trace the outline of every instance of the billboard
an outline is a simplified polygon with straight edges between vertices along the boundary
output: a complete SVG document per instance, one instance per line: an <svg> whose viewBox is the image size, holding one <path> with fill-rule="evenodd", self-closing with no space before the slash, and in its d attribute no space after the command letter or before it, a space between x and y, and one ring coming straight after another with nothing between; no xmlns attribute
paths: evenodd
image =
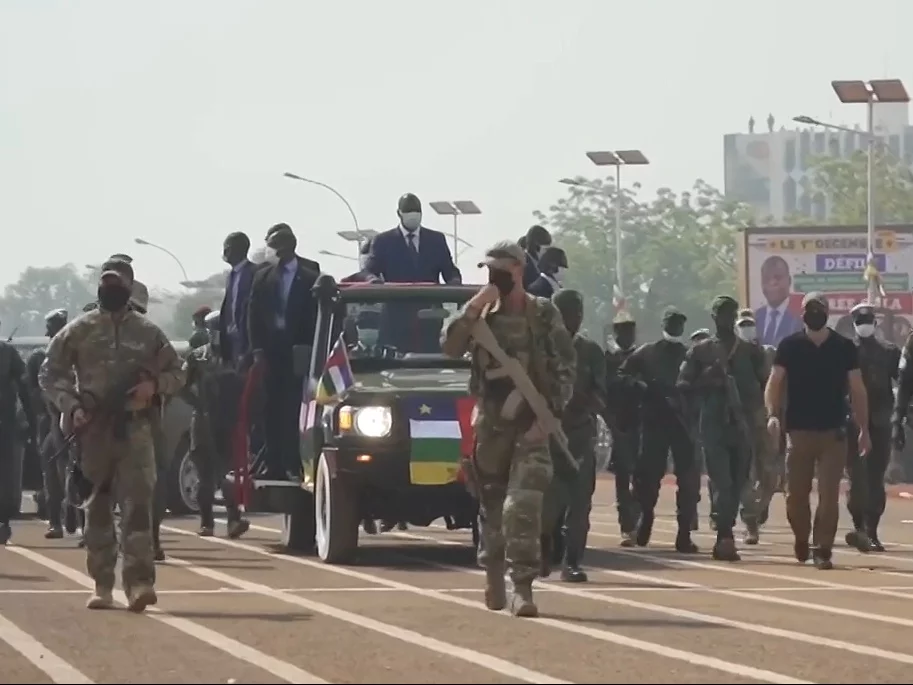
<svg viewBox="0 0 913 685"><path fill-rule="evenodd" d="M826 227L751 228L745 231L745 248L748 304L755 314L759 339L765 344L776 345L787 335L802 329L801 302L806 293L816 291L823 293L829 301L831 315L829 325L842 333L852 333L849 313L853 306L866 299L866 284L863 275L867 259L867 237L865 227L843 227ZM889 314L885 337L902 343L913 327L913 226L897 226L876 231L875 259L887 296L877 303Z"/></svg>

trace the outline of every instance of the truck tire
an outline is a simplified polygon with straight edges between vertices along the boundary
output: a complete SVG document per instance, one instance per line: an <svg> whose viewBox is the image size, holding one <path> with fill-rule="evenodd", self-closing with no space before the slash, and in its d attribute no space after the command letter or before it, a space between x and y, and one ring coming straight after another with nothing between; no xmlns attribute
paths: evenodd
<svg viewBox="0 0 913 685"><path fill-rule="evenodd" d="M319 558L327 564L344 564L354 561L358 546L359 524L357 492L345 478L340 476L332 477L324 454L320 454L315 481L314 502L316 525L316 545Z"/></svg>
<svg viewBox="0 0 913 685"><path fill-rule="evenodd" d="M291 512L283 513L281 531L281 545L289 552L301 554L313 552L316 533L315 524L315 517L314 496L305 490L301 489L296 492Z"/></svg>
<svg viewBox="0 0 913 685"><path fill-rule="evenodd" d="M172 515L179 516L199 513L197 498L199 490L199 479L196 468L190 457L190 437L189 432L182 436L178 443L167 470L166 499L168 509Z"/></svg>

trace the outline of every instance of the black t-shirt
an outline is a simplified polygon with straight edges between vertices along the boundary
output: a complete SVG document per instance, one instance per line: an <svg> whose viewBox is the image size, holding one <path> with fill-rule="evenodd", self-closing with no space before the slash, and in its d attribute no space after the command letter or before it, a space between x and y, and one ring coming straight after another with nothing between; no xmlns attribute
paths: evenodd
<svg viewBox="0 0 913 685"><path fill-rule="evenodd" d="M803 331L791 335L780 341L773 363L786 369L787 401L785 424L786 430L833 430L846 425L847 411L848 372L859 368L858 350L853 342L831 330L825 341L819 346L812 342Z"/></svg>

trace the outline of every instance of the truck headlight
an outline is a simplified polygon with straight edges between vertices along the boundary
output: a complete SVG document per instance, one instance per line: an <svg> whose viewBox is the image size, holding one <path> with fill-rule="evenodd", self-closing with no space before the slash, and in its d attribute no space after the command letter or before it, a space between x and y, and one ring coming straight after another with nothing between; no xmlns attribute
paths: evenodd
<svg viewBox="0 0 913 685"><path fill-rule="evenodd" d="M392 428L392 413L390 407L380 406L369 406L359 407L345 406L339 409L339 432L349 432L353 431L360 435L373 438L381 438L389 435Z"/></svg>

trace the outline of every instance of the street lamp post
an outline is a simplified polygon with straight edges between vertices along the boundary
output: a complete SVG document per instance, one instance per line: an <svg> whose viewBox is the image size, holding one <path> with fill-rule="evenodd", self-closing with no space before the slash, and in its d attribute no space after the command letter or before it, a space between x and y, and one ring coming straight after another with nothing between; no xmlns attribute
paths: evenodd
<svg viewBox="0 0 913 685"><path fill-rule="evenodd" d="M482 213L478 206L473 201L465 200L451 202L447 201L439 201L431 202L430 205L435 212L440 215L453 215L454 264L458 266L458 254L459 252L458 243L462 242L467 245L472 246L458 236L458 215L478 215Z"/></svg>
<svg viewBox="0 0 913 685"><path fill-rule="evenodd" d="M868 285L867 296L870 303L874 304L878 296L877 273L875 261L875 223L874 200L874 150L875 144L874 119L874 103L898 103L911 101L901 80L897 79L883 79L867 81L856 80L844 81L832 81L831 85L842 103L867 104L867 233L868 265L866 271Z"/></svg>
<svg viewBox="0 0 913 685"><path fill-rule="evenodd" d="M623 262L624 256L623 246L621 211L621 165L646 165L650 162L640 150L618 150L616 151L592 151L585 154L596 166L614 166L616 170L615 189L616 196L615 209L616 274L616 283L618 290L618 296L622 301L624 297Z"/></svg>
<svg viewBox="0 0 913 685"><path fill-rule="evenodd" d="M169 255L178 265L182 272L184 281L188 281L190 280L186 271L182 263L176 255L166 248L160 245L150 242L138 237L133 240L136 244L144 246L149 246L157 249Z"/></svg>
<svg viewBox="0 0 913 685"><path fill-rule="evenodd" d="M355 241L358 242L359 248L363 240L368 240L371 236L369 231L361 231L358 222L357 217L351 205L341 193L331 186L323 182L300 176L286 171L282 176L295 180L319 186L331 192L345 204L352 218L356 237ZM372 235L377 235L375 230Z"/></svg>
<svg viewBox="0 0 913 685"><path fill-rule="evenodd" d="M361 247L365 241L373 239L379 232L371 228L366 230L345 230L337 231L338 236L347 241L356 243L356 261L360 251Z"/></svg>

